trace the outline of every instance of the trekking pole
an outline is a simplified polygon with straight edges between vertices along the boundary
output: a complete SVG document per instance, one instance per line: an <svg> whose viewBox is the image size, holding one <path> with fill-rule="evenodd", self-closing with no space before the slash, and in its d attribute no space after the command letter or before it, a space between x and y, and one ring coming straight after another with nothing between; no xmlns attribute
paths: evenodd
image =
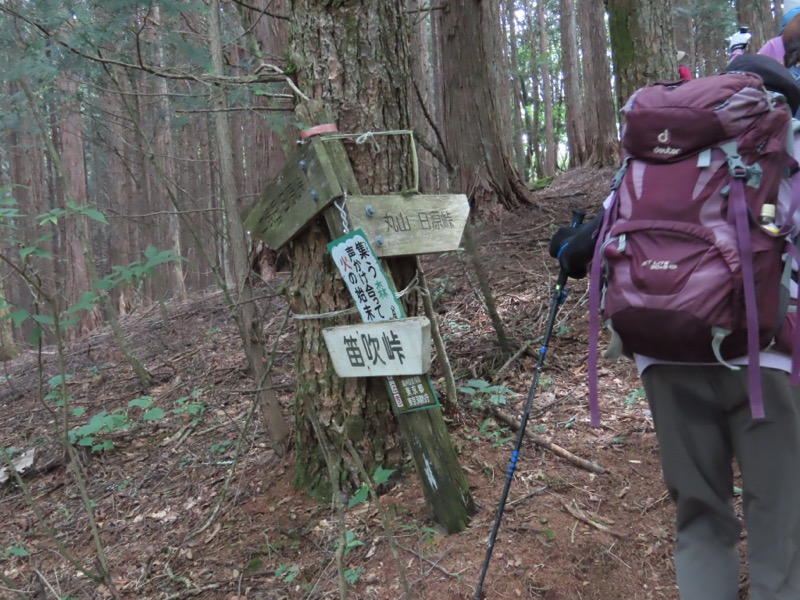
<svg viewBox="0 0 800 600"><path fill-rule="evenodd" d="M565 286L569 275L562 268L560 270L551 302L547 321L532 383L528 393L526 402L522 416L514 449L512 453L504 487L500 502L498 506L492 531L489 538L487 551L478 583L475 591L474 600L481 600L483 583L487 573L497 535L515 470L527 423L532 406L532 401L537 387L559 306L566 300ZM586 213L584 209L573 209L571 227L577 227L582 224Z"/></svg>

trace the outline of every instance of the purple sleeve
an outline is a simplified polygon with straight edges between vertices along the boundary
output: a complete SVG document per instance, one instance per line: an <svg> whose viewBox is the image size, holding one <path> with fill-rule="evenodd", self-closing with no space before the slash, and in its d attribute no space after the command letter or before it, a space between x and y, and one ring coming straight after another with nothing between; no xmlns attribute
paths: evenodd
<svg viewBox="0 0 800 600"><path fill-rule="evenodd" d="M773 38L766 42L758 52L758 54L768 56L783 64L784 54L785 52L782 38L779 36Z"/></svg>

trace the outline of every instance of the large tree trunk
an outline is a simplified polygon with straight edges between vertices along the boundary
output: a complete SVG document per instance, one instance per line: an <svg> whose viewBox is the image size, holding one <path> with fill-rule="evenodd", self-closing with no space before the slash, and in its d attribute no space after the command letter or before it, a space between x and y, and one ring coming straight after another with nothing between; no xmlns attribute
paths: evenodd
<svg viewBox="0 0 800 600"><path fill-rule="evenodd" d="M441 38L443 73L444 128L446 145L450 162L458 171L458 189L469 195L479 210L490 209L498 202L509 208L533 201L527 189L514 169L512 158L506 150L510 133L503 129L503 106L508 106L508 98L501 93L507 87L500 81L504 76L499 8L497 0L451 0L441 15Z"/></svg>
<svg viewBox="0 0 800 600"><path fill-rule="evenodd" d="M603 0L580 0L579 7L582 52L583 58L584 88L583 103L586 119L586 141L589 154L589 163L599 167L615 165L619 162L619 151L617 131L617 120L610 80L610 66L607 54L607 41Z"/></svg>
<svg viewBox="0 0 800 600"><path fill-rule="evenodd" d="M310 114L323 115L320 99L324 99L341 132L408 130L410 123L408 96L410 69L402 0L365 0L329 7L312 0L295 1L290 37L291 59L298 68L298 86L312 98ZM398 428L399 421L410 450L416 457L418 449L414 439L408 439L409 427L428 422L432 431L446 431L439 408L393 416L383 379L342 379L336 376L321 336L321 327L344 323L330 319L298 319L296 406L297 448L295 484L323 498L338 489L351 490L360 483L360 477L343 455L327 457L339 463L331 467L325 460L325 448L343 449L350 442L355 444L369 473L379 465L398 465L403 455ZM325 246L342 226L335 222L312 224L291 242L292 270L289 292L291 310L296 314L326 313L352 305ZM373 143L349 144L348 153L354 172L345 174L340 164L336 169L340 184L352 193L381 194L408 189L413 177L407 136L380 136ZM451 513L462 515L445 525L452 532L466 527L466 514L473 512L472 500L454 453L449 467L452 476ZM388 262L398 288L410 280L414 267L414 259L393 259ZM418 475L438 522L447 521L447 515L432 503L430 480L417 462ZM338 472L341 480L332 485L327 473ZM321 124L307 120L305 126ZM318 439L315 423L323 437Z"/></svg>
<svg viewBox="0 0 800 600"><path fill-rule="evenodd" d="M612 53L616 80L618 106L623 106L633 92L640 87L657 80L673 80L677 78L676 50L673 35L672 0L607 0Z"/></svg>

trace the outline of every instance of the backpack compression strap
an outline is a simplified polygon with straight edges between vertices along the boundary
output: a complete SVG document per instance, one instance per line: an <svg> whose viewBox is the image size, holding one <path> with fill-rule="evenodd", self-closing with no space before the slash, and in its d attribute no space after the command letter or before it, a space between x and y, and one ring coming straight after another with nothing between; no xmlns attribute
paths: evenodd
<svg viewBox="0 0 800 600"><path fill-rule="evenodd" d="M755 419L765 418L761 382L758 316L753 265L753 251L750 235L748 211L744 189L747 170L738 155L729 154L726 149L732 179L730 186L730 206L732 207L740 254L745 303L748 367L748 380L750 396L751 415Z"/></svg>

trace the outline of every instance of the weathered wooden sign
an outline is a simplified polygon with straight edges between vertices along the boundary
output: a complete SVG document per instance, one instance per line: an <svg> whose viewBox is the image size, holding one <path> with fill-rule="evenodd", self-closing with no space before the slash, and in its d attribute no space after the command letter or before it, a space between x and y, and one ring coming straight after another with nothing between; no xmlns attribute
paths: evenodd
<svg viewBox="0 0 800 600"><path fill-rule="evenodd" d="M401 375L422 375L430 370L432 349L430 321L425 317L413 317L411 318L327 328L322 331L335 371L339 377L367 377Z"/></svg>
<svg viewBox="0 0 800 600"><path fill-rule="evenodd" d="M393 288L381 266L380 262L362 231L356 230L329 243L327 247L348 288L365 323L369 323L404 318L405 314L394 293ZM398 376L394 374L385 378L397 413L441 406L428 376Z"/></svg>
<svg viewBox="0 0 800 600"><path fill-rule="evenodd" d="M342 192L323 144L320 140L314 139L299 145L298 150L278 176L265 188L260 200L246 216L244 223L245 228L254 238L263 240L271 249L278 249L298 233L335 198L341 196Z"/></svg>
<svg viewBox="0 0 800 600"><path fill-rule="evenodd" d="M377 256L384 257L453 251L458 248L469 214L469 205L466 195L412 195L350 196L347 200L348 211L353 228L362 230L372 245Z"/></svg>

